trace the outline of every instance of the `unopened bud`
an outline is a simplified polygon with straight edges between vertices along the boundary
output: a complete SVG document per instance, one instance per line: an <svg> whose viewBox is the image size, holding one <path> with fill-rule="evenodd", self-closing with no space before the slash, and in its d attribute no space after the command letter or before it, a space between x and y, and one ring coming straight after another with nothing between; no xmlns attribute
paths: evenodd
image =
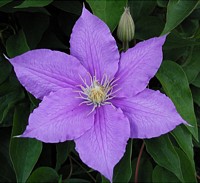
<svg viewBox="0 0 200 183"><path fill-rule="evenodd" d="M134 38L135 28L134 22L130 13L130 11L129 7L125 7L124 10L124 11L120 19L117 31L117 35L120 41L125 42L129 42Z"/></svg>

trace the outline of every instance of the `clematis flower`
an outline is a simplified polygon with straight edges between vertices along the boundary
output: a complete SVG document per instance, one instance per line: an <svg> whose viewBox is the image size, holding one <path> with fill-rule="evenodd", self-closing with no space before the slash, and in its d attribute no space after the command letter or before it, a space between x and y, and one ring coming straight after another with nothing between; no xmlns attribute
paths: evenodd
<svg viewBox="0 0 200 183"><path fill-rule="evenodd" d="M9 60L14 67L17 76L22 85L32 94L43 101L39 105L30 115L28 125L25 131L20 137L25 137L34 138L47 143L56 143L68 140L74 140L76 145L76 149L82 161L90 167L98 171L112 181L114 166L117 164L124 154L127 142L129 138L148 138L157 137L172 130L178 125L182 123L186 123L178 114L175 107L169 98L158 91L154 91L146 88L150 79L154 76L161 64L162 58L162 45L164 44L166 36L157 37L138 43L135 47L120 55L116 43L109 30L106 24L83 7L82 14L76 23L71 34L70 45L70 55L58 51L54 51L47 49L39 49L27 52Z"/></svg>

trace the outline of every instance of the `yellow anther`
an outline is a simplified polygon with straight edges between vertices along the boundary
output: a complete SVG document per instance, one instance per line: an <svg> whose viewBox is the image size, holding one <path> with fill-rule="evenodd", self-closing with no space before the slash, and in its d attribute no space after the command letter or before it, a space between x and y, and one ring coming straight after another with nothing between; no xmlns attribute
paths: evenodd
<svg viewBox="0 0 200 183"><path fill-rule="evenodd" d="M106 92L104 87L97 82L96 83L95 81L93 86L95 87L91 88L91 89L88 96L92 102L96 104L100 104L106 100L107 93Z"/></svg>

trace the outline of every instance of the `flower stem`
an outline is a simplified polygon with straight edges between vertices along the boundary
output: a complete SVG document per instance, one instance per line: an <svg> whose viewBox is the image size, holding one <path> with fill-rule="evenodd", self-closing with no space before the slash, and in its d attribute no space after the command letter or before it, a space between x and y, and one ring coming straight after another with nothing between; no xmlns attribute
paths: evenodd
<svg viewBox="0 0 200 183"><path fill-rule="evenodd" d="M134 46L136 45L136 39L133 40Z"/></svg>
<svg viewBox="0 0 200 183"><path fill-rule="evenodd" d="M137 161L135 173L135 178L134 183L137 183L138 181L138 175L140 162L143 151L144 147L144 140L143 143L140 149L140 150Z"/></svg>
<svg viewBox="0 0 200 183"><path fill-rule="evenodd" d="M67 178L68 179L70 179L71 176L73 171L73 165L71 157L69 157L70 165L70 172Z"/></svg>
<svg viewBox="0 0 200 183"><path fill-rule="evenodd" d="M122 41L122 47L124 52L126 52L128 50L129 46L129 42L128 41L124 41L123 43Z"/></svg>

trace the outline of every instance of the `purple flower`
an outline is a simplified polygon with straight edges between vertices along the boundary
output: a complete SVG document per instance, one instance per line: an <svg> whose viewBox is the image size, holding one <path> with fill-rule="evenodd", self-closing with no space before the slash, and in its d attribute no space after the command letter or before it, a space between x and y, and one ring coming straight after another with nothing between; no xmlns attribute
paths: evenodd
<svg viewBox="0 0 200 183"><path fill-rule="evenodd" d="M112 182L113 169L122 157L125 151L126 145L129 138L148 138L157 137L172 130L178 125L182 123L186 123L178 114L175 107L169 98L158 91L154 91L146 88L150 79L154 76L160 66L162 59L162 46L167 36L157 37L138 43L135 47L120 55L115 41L110 32L108 27L98 18L84 8L82 14L74 26L70 41L71 47L70 51L71 55L60 52L46 49L40 49L27 52L10 60L15 70L17 76L22 85L37 98L42 99L39 107L30 114L29 123L25 131L20 137L26 137L35 138L44 142L51 143L62 142L68 140L74 140L76 144L76 148L82 161L89 166L101 173Z"/></svg>

